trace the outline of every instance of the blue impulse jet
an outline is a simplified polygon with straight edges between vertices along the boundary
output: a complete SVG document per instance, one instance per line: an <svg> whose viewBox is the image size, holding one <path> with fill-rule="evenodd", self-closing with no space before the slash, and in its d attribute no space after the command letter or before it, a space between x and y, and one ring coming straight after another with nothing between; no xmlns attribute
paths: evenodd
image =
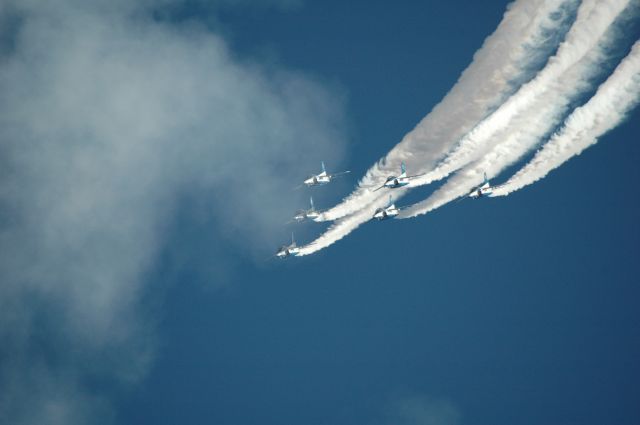
<svg viewBox="0 0 640 425"><path fill-rule="evenodd" d="M307 210L301 210L297 211L293 218L293 220L297 222L301 222L307 219L316 221L320 217L320 212L314 208L314 203L312 197L310 197L310 204L311 208Z"/></svg>
<svg viewBox="0 0 640 425"><path fill-rule="evenodd" d="M279 258L283 259L291 256L295 256L299 255L300 248L298 247L297 246L292 232L292 241L290 245L284 245L279 248L276 254L276 257Z"/></svg>
<svg viewBox="0 0 640 425"><path fill-rule="evenodd" d="M389 202L386 208L380 208L376 209L372 218L380 221L392 218L398 215L400 210L394 205L391 199L391 196L389 196Z"/></svg>
<svg viewBox="0 0 640 425"><path fill-rule="evenodd" d="M424 173L419 175L407 176L406 171L405 164L403 161L401 164L401 174L398 176L389 176L386 180L383 185L375 189L374 192L385 187L391 189L397 188L409 185L411 179L425 174Z"/></svg>
<svg viewBox="0 0 640 425"><path fill-rule="evenodd" d="M351 171L345 171L338 173L331 174L327 173L325 167L324 162L321 162L322 170L320 174L310 176L304 180L304 184L309 187L314 186L324 185L330 183L333 178L349 173Z"/></svg>
<svg viewBox="0 0 640 425"><path fill-rule="evenodd" d="M490 184L489 180L487 178L486 173L484 173L484 180L482 184L474 189L466 196L474 199L478 199L483 197L487 197L492 195L494 188Z"/></svg>

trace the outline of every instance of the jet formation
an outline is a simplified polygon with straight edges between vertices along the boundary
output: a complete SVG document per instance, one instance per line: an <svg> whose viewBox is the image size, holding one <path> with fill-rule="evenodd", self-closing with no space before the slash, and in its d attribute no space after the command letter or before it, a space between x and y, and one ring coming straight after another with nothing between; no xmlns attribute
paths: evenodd
<svg viewBox="0 0 640 425"><path fill-rule="evenodd" d="M405 163L401 162L401 172L398 176L392 175L388 176L384 183L372 191L375 192L383 188L390 189L395 189L409 185L412 179L419 177L426 173L407 176ZM331 174L326 171L324 162L320 162L322 171L318 174L309 176L303 181L303 185L310 187L325 185L329 183L335 178L351 172L345 171ZM290 222L302 222L308 220L312 220L317 222L321 221L322 212L316 209L312 197L310 197L310 208L305 210L303 209L297 211ZM499 186L491 186L485 172L483 183L459 199L461 200L468 198L477 199L485 197L492 197L494 190ZM402 210L394 204L390 195L389 201L386 207L377 208L374 212L371 219L381 221L397 217ZM296 245L293 234L291 244L281 246L275 255L278 258L285 258L299 255L301 249Z"/></svg>
<svg viewBox="0 0 640 425"><path fill-rule="evenodd" d="M422 174L407 176L405 162L401 162L401 172L398 176L393 175L389 176L381 186L373 190L375 192L383 188L390 189L394 189L407 186L412 179L424 175ZM319 186L328 184L335 178L351 172L345 171L331 174L326 171L324 162L320 162L322 171L318 174L309 176L303 181L303 185L309 187ZM310 196L310 209L305 210L303 209L297 211L290 222L302 222L307 220L320 221L321 215L321 211L317 210L314 205L313 198ZM396 217L400 213L400 208L396 207L390 195L388 205L383 208L378 208L373 212L372 219L381 221ZM290 245L284 245L280 247L274 257L285 259L292 256L298 256L300 249L296 244L292 233L292 240Z"/></svg>

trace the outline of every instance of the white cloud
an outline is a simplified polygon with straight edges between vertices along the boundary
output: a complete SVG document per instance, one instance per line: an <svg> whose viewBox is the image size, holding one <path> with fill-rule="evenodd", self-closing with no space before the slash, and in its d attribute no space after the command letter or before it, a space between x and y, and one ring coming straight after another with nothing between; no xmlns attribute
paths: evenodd
<svg viewBox="0 0 640 425"><path fill-rule="evenodd" d="M289 192L293 179L301 177L321 159L338 163L343 147L340 96L302 75L238 62L221 38L193 23L179 27L155 21L144 9L159 3L143 2L135 10L123 2L4 2L2 8L3 18L18 23L0 63L0 251L0 422L18 424L95 422L95 409L108 419L109 405L103 394L91 394L85 381L100 378L121 383L139 380L153 358L153 320L140 308L147 277L159 251L169 243L163 235L185 192L203 198L203 206L216 220L218 233L234 237L218 240L217 251L223 245L257 247L252 256L285 235L282 225L290 211L306 202L304 194Z"/></svg>

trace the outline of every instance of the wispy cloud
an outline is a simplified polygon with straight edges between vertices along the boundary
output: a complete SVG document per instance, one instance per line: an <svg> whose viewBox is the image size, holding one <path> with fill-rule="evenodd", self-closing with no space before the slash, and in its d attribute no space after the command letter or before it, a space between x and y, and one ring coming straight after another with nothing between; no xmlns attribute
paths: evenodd
<svg viewBox="0 0 640 425"><path fill-rule="evenodd" d="M171 243L165 236L172 215L178 210L184 192L202 198L222 237L217 244L256 246L258 252L282 234L282 217L305 199L279 196L281 189L314 165L316 157L338 163L343 147L340 95L299 74L238 62L220 37L194 23L181 26L155 20L151 11L166 6L170 2L68 1L50 2L23 1L3 3L2 18L15 24L0 63L0 251L0 423L20 424L109 422L111 415L107 396L88 384L99 380L122 386L143 376L154 356L153 317L145 313L141 296L154 292L145 288L158 253Z"/></svg>

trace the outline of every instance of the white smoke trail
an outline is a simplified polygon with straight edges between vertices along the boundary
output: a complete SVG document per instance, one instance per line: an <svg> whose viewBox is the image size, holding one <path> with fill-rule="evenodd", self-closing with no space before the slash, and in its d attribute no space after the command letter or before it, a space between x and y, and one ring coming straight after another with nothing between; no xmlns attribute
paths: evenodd
<svg viewBox="0 0 640 425"><path fill-rule="evenodd" d="M335 220L358 211L358 213L337 222L316 240L301 249L301 255L307 255L324 248L341 239L370 218L376 208L386 203L386 193L372 193L369 187L376 186L392 170L399 168L400 162L407 161L411 174L432 166L434 161L443 156L454 141L458 140L501 102L514 89L513 85L524 78L532 66L555 47L549 35L557 32L564 24L576 2L572 0L546 0L530 1L520 0L511 4L498 27L474 56L474 60L463 73L456 84L439 104L382 160L371 168L361 181L357 190L337 206L323 213L319 221ZM419 151L420 162L413 162L410 157ZM399 198L405 191L396 190L393 199Z"/></svg>
<svg viewBox="0 0 640 425"><path fill-rule="evenodd" d="M640 40L634 44L631 52L620 64L613 73L598 89L595 95L584 105L578 108L566 119L565 124L561 131L555 134L550 140L534 157L528 164L519 171L503 185L496 189L493 196L505 196L543 178L551 171L597 142L598 138L615 127L624 120L629 111L640 102Z"/></svg>
<svg viewBox="0 0 640 425"><path fill-rule="evenodd" d="M627 4L627 0L613 0L608 2L586 1L581 5L575 22L555 56L549 60L547 65L536 78L519 90L520 91L506 102L512 109L500 107L497 112L500 119L493 118L495 114L491 115L485 122L496 124L493 129L487 124L478 131L476 126L476 133L489 135L500 129L505 129L515 115L540 99L540 94L544 94L554 79L572 67L575 63L580 61L613 22L615 18ZM347 235L361 224L367 221L375 208L365 202L361 202L361 207L365 210L337 223L324 234L305 248L303 253L308 254L328 246ZM447 187L444 193L440 193L442 199L430 199L400 214L401 217L414 216L417 209L419 214L434 209L464 194L467 189L465 186L451 188ZM581 85L577 83L572 86L572 90L567 90L566 98L576 93ZM560 105L551 111L556 113L564 107ZM369 195L369 199L375 201L378 197ZM408 150L405 155L416 153ZM392 152L400 150L398 145Z"/></svg>
<svg viewBox="0 0 640 425"><path fill-rule="evenodd" d="M392 203L405 194L406 189L399 189L390 194L385 194L385 199L378 199L371 203L368 208L363 208L353 214L335 221L327 231L311 243L300 248L299 255L302 256L309 255L329 246L348 235L352 231L364 223L371 220L376 209L380 207L384 207L388 205L390 198Z"/></svg>
<svg viewBox="0 0 640 425"><path fill-rule="evenodd" d="M524 110L536 114L540 113L532 104L548 93L555 80L583 58L598 41L620 13L628 4L630 0L590 0L582 3L578 11L578 15L564 42L560 46L555 56L550 59L548 65L531 81L524 85L495 112L465 136L454 151L433 171L412 181L412 186L424 185L443 178L484 154L487 150L501 142L501 138L495 136L497 131L504 130L510 131L521 124L513 119ZM551 103L551 99L544 99L547 104Z"/></svg>
<svg viewBox="0 0 640 425"><path fill-rule="evenodd" d="M620 24L616 23L585 56L556 80L548 85L547 93L532 103L531 107L514 118L511 124L495 138L494 147L488 151L483 153L481 159L472 164L460 172L426 200L402 212L398 218L410 218L427 213L467 193L482 181L483 172L492 177L500 173L503 169L512 164L537 145L541 139L559 125L573 98L591 86L589 80L598 72L612 47L618 42ZM626 15L636 16L638 12L638 5L634 5L626 10Z"/></svg>
<svg viewBox="0 0 640 425"><path fill-rule="evenodd" d="M551 43L549 34L555 33L563 25L575 4L573 0L520 0L511 4L495 32L487 38L480 50L474 56L474 60L462 74L457 83L439 104L382 160L373 166L361 180L358 188L340 204L322 214L319 221L334 220L359 210L385 194L371 192L370 188L379 186L388 174L397 172L402 161L406 161L411 175L431 169L434 162L446 154L450 147L495 108L515 89L514 85L523 79L534 64L547 55L555 45Z"/></svg>

